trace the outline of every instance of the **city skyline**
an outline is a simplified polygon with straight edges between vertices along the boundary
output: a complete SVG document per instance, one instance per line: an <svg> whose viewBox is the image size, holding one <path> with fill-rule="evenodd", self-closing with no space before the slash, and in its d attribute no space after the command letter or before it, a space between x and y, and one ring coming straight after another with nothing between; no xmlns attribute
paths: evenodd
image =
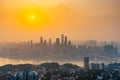
<svg viewBox="0 0 120 80"><path fill-rule="evenodd" d="M0 0L0 80L120 80L120 35L119 37L120 31L120 0Z"/></svg>
<svg viewBox="0 0 120 80"><path fill-rule="evenodd" d="M63 33L60 37L56 37L54 42L52 39L44 39L44 37L40 37L39 40L39 42L35 43L31 40L25 42L17 43L12 43L4 44L0 45L0 50L1 58L17 59L26 60L31 60L31 56L33 61L35 60L39 61L40 60L44 61L48 60L57 61L66 61L70 60L75 61L80 61L82 57L88 56L89 57L94 60L98 59L99 61L104 60L106 61L113 60L113 62L115 57L115 61L120 61L118 60L119 56L119 47L117 43L107 42L102 42L98 43L97 41L87 41L81 44L73 44L69 38L65 35Z"/></svg>
<svg viewBox="0 0 120 80"><path fill-rule="evenodd" d="M103 60L107 62L112 61L118 61L119 63L119 59L118 59L120 51L120 45L118 43L114 42L100 42L93 40L87 41L77 44L73 43L69 37L69 36L62 34L54 39L49 38L49 39L44 38L44 36L39 37L37 42L34 42L34 38L32 41L31 39L27 41L21 42L16 42L6 43L0 44L0 56L1 54L0 60L4 60L6 62L0 62L0 65L12 63L12 64L25 63L37 64L43 62L48 61L57 61L61 63L67 62L69 59L69 62L74 63L80 65L82 65L82 63L80 62L82 58L86 56L90 57L94 61L103 61Z"/></svg>

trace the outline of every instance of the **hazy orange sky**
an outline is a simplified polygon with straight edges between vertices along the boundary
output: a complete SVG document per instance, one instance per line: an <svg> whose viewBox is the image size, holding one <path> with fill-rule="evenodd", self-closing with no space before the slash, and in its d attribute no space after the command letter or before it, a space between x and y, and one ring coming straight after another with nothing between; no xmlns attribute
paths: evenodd
<svg viewBox="0 0 120 80"><path fill-rule="evenodd" d="M39 36L43 36L46 38L45 39L58 37L62 34L68 35L68 37L73 41L86 40L90 40L109 41L120 41L120 36L119 38L120 30L120 0L0 0L0 42L26 41L30 40L39 41Z"/></svg>

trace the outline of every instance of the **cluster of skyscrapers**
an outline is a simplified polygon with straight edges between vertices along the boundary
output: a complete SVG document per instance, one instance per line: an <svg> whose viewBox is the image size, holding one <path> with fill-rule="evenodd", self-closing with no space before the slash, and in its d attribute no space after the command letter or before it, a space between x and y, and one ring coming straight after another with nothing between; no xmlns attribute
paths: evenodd
<svg viewBox="0 0 120 80"><path fill-rule="evenodd" d="M70 46L71 45L71 41L69 39L69 42L66 35L65 37L63 33L61 36L61 40L60 38L56 38L56 40L53 44L52 42L51 38L50 40L49 38L48 43L47 40L44 40L43 37L40 37L40 44L47 44L52 45L52 44L59 46L61 45L64 46Z"/></svg>
<svg viewBox="0 0 120 80"><path fill-rule="evenodd" d="M0 50L1 57L4 57L18 59L24 59L31 60L31 56L34 61L34 59L37 60L41 60L62 61L60 60L66 61L70 61L68 60L75 61L73 60L77 61L82 60L83 57L87 56L93 59L95 58L93 57L95 57L100 60L107 60L113 58L118 58L120 55L118 52L117 47L112 44L106 44L99 46L100 45L96 45L96 41L92 41L82 44L77 44L79 45L72 44L72 43L69 39L68 41L68 37L63 34L62 34L60 38L56 38L54 43L52 40L53 39L46 40L42 37L40 37L40 41L37 43L35 43L31 40L27 42L23 43L13 43L6 45L2 46Z"/></svg>

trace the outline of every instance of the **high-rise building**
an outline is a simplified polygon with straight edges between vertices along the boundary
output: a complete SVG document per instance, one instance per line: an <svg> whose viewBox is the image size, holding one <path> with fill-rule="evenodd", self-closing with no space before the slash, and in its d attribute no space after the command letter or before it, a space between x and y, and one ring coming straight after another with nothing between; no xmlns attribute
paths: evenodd
<svg viewBox="0 0 120 80"><path fill-rule="evenodd" d="M71 46L71 41L68 41L68 46Z"/></svg>
<svg viewBox="0 0 120 80"><path fill-rule="evenodd" d="M56 38L56 44L57 46L60 45L60 39L58 38Z"/></svg>
<svg viewBox="0 0 120 80"><path fill-rule="evenodd" d="M104 63L98 64L100 63L91 63L91 69L94 70L104 70L105 68L105 64Z"/></svg>
<svg viewBox="0 0 120 80"><path fill-rule="evenodd" d="M101 70L105 70L105 64L103 63L101 63Z"/></svg>
<svg viewBox="0 0 120 80"><path fill-rule="evenodd" d="M30 40L30 44L32 45L33 44L33 40Z"/></svg>
<svg viewBox="0 0 120 80"><path fill-rule="evenodd" d="M65 40L64 44L67 45L67 36L65 36Z"/></svg>
<svg viewBox="0 0 120 80"><path fill-rule="evenodd" d="M87 70L89 70L89 57L84 57L84 68Z"/></svg>
<svg viewBox="0 0 120 80"><path fill-rule="evenodd" d="M91 63L90 67L91 65L91 70L95 70L96 68L96 67L95 63Z"/></svg>
<svg viewBox="0 0 120 80"><path fill-rule="evenodd" d="M46 45L47 44L47 40L44 40L44 44Z"/></svg>
<svg viewBox="0 0 120 80"><path fill-rule="evenodd" d="M98 63L96 63L96 70L100 70L100 64Z"/></svg>
<svg viewBox="0 0 120 80"><path fill-rule="evenodd" d="M64 45L64 34L62 34L61 37L61 45Z"/></svg>
<svg viewBox="0 0 120 80"><path fill-rule="evenodd" d="M40 44L43 44L43 37L40 37Z"/></svg>

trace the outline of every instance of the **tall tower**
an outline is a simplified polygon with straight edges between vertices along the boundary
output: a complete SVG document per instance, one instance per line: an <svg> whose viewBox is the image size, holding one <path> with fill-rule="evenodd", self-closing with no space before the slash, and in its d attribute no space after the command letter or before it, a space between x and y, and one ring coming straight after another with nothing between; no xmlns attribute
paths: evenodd
<svg viewBox="0 0 120 80"><path fill-rule="evenodd" d="M47 43L47 40L44 40L44 45L48 44Z"/></svg>
<svg viewBox="0 0 120 80"><path fill-rule="evenodd" d="M64 34L62 34L61 37L61 45L64 45Z"/></svg>
<svg viewBox="0 0 120 80"><path fill-rule="evenodd" d="M43 44L43 37L40 37L40 44Z"/></svg>
<svg viewBox="0 0 120 80"><path fill-rule="evenodd" d="M33 40L30 40L30 44L32 45L33 44Z"/></svg>
<svg viewBox="0 0 120 80"><path fill-rule="evenodd" d="M56 45L59 46L60 44L60 39L58 38L56 38Z"/></svg>
<svg viewBox="0 0 120 80"><path fill-rule="evenodd" d="M84 57L84 68L87 70L89 70L89 57Z"/></svg>
<svg viewBox="0 0 120 80"><path fill-rule="evenodd" d="M70 48L71 44L71 41L68 41L68 45Z"/></svg>
<svg viewBox="0 0 120 80"><path fill-rule="evenodd" d="M67 36L65 36L65 42L64 42L67 47Z"/></svg>

